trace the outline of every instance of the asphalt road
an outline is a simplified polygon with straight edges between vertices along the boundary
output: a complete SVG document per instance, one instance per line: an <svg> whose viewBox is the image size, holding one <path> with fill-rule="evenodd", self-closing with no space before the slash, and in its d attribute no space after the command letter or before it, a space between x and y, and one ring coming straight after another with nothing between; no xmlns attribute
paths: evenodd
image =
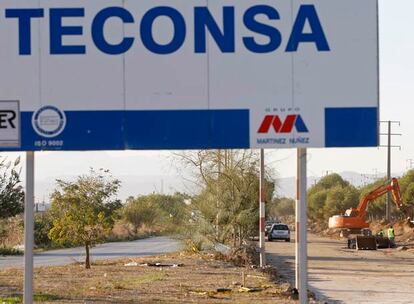
<svg viewBox="0 0 414 304"><path fill-rule="evenodd" d="M91 249L91 254L92 260L118 259L119 258L145 256L152 256L177 251L180 249L180 245L179 241L166 237L155 237L129 242L118 242L101 244ZM84 262L85 256L85 250L82 246L77 248L63 249L43 252L35 254L34 259L35 267L44 266L56 266L69 264L75 262ZM24 261L22 256L14 256L4 257L0 256L0 268L17 267L23 267Z"/></svg>
<svg viewBox="0 0 414 304"><path fill-rule="evenodd" d="M308 267L310 289L318 295L320 300L324 300L328 303L350 303L354 304L361 303L414 303L414 253L397 251L396 249L382 249L375 251L359 251L347 249L344 240L339 241L308 234ZM294 284L295 243L292 239L292 243L278 242L266 242L267 259L269 263L273 264L278 268L278 272Z"/></svg>

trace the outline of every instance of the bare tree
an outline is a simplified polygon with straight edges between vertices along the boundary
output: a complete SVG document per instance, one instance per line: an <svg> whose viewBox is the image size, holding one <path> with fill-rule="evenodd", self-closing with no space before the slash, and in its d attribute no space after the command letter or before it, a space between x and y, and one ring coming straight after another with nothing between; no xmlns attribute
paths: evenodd
<svg viewBox="0 0 414 304"><path fill-rule="evenodd" d="M194 200L194 204L202 216L204 225L211 225L204 230L216 232L208 236L216 241L225 242L232 241L234 245L239 244L246 238L257 233L259 216L258 208L259 186L259 155L254 150L202 150L196 151L174 153L174 159L184 168L190 172L192 184L199 190ZM267 178L267 199L271 200L274 188L270 173Z"/></svg>

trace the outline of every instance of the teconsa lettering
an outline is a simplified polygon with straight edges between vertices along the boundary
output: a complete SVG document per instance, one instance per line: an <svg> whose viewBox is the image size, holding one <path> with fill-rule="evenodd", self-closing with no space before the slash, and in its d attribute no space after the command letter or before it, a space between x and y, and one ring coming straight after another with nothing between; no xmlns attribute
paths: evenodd
<svg viewBox="0 0 414 304"><path fill-rule="evenodd" d="M275 27L258 20L258 16L264 17L270 20L281 20L282 18L276 8L268 5L257 5L249 8L243 13L243 23L246 28L253 33L262 35L267 38L265 43L259 42L252 36L242 36L243 46L249 51L255 53L268 53L276 51L282 46L285 52L296 52L301 43L313 43L317 51L331 51L321 23L314 5L301 5L298 10L289 36L285 43L280 31ZM143 16L139 23L139 34L143 46L149 51L156 54L170 54L178 51L183 45L187 36L187 25L183 16L177 9L167 6L159 6L150 9ZM194 16L193 20L194 32L194 53L206 53L207 32L210 34L219 49L223 53L234 53L236 49L235 8L231 6L224 6L222 12L222 22L218 23L207 7L194 7ZM50 55L63 55L86 54L87 50L86 45L64 43L64 36L82 36L84 32L84 26L66 25L65 19L74 18L83 18L85 14L85 8L50 8L49 13L49 21ZM115 44L108 41L104 31L104 26L109 19L116 18L125 24L133 24L138 23L130 12L122 7L107 7L98 12L92 21L90 29L94 45L102 52L109 55L117 55L127 53L134 45L137 37L117 37L120 42ZM19 55L32 55L31 32L32 20L45 17L45 10L41 8L15 9L5 9L5 18L16 19L19 33ZM160 17L169 18L173 29L173 34L171 40L162 44L155 40L153 34L157 30L155 20ZM304 30L307 23L308 29Z"/></svg>

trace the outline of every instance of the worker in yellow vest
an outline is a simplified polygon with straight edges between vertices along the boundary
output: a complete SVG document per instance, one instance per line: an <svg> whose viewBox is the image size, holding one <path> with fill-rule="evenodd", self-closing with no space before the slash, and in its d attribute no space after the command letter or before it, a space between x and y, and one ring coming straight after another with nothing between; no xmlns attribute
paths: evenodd
<svg viewBox="0 0 414 304"><path fill-rule="evenodd" d="M381 231L377 233L377 237L378 236L382 238L384 237L384 233L382 229Z"/></svg>
<svg viewBox="0 0 414 304"><path fill-rule="evenodd" d="M388 228L388 237L390 241L390 242L393 246L395 244L394 239L395 241L395 235L394 231L393 226L390 226L389 230Z"/></svg>

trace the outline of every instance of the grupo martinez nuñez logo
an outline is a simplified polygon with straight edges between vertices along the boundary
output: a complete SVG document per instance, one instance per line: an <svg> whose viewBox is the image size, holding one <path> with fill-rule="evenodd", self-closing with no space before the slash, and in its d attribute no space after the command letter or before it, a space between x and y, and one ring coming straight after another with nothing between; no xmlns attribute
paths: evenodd
<svg viewBox="0 0 414 304"><path fill-rule="evenodd" d="M293 144L309 144L309 137L307 137L309 130L304 120L301 115L297 114L289 114L285 115L275 114L268 114L263 119L257 132L260 137L256 140L258 144L278 144L282 145Z"/></svg>

